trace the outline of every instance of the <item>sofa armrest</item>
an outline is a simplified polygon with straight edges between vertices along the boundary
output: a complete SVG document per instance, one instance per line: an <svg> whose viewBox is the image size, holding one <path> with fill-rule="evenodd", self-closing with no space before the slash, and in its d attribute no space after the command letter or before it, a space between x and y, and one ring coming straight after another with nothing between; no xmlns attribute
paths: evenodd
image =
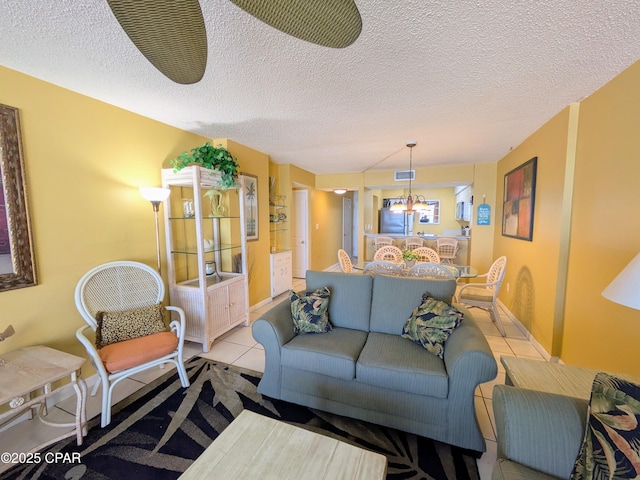
<svg viewBox="0 0 640 480"><path fill-rule="evenodd" d="M285 299L271 309L253 323L252 328L252 332L254 339L264 347L265 353L265 368L263 376L258 387L259 393L275 398L280 398L281 347L289 341L295 336L291 312L290 301Z"/></svg>
<svg viewBox="0 0 640 480"><path fill-rule="evenodd" d="M456 305L465 315L464 319L461 324L451 335L445 343L444 361L449 379L448 408L448 431L451 436L456 439L464 438L468 448L480 452L485 451L485 443L478 425L475 409L474 396L477 385L493 380L497 375L497 364L489 345L486 339L470 313L463 307Z"/></svg>
<svg viewBox="0 0 640 480"><path fill-rule="evenodd" d="M503 385L495 385L493 392L493 405L497 434L497 456L516 462L547 474L562 478L569 478L574 463L579 451L584 433L588 404L587 400Z"/></svg>

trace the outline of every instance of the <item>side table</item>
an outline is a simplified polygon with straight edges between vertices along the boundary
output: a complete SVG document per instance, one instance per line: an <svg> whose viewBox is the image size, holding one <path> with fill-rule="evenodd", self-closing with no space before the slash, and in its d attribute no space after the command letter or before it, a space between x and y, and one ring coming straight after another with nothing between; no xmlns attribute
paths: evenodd
<svg viewBox="0 0 640 480"><path fill-rule="evenodd" d="M19 349L0 355L0 405L9 404L10 410L0 414L0 426L5 424L29 410L32 419L32 409L37 406L37 415L42 422L48 425L59 427L74 427L74 429L50 441L51 443L76 434L78 446L82 444L83 438L87 433L86 406L87 389L85 381L81 376L81 367L86 359L44 346L33 346ZM69 376L76 394L75 423L61 423L51 422L45 419L47 413L46 400L65 386L52 390L52 383Z"/></svg>

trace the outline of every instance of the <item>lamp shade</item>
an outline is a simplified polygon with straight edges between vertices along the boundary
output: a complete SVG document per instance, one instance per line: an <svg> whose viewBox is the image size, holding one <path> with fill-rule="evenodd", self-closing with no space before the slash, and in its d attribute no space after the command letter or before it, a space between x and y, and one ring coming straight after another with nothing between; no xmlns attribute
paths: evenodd
<svg viewBox="0 0 640 480"><path fill-rule="evenodd" d="M142 197L151 202L161 202L167 199L170 193L170 190L166 188L154 187L140 187L140 193Z"/></svg>
<svg viewBox="0 0 640 480"><path fill-rule="evenodd" d="M640 311L640 252L614 279L605 289L601 294L606 298L612 301Z"/></svg>

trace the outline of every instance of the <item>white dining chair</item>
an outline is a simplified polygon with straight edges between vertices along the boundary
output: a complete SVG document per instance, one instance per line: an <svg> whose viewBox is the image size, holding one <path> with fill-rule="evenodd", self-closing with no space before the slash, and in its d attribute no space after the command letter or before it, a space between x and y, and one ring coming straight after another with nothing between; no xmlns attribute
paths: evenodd
<svg viewBox="0 0 640 480"><path fill-rule="evenodd" d="M491 319L496 325L502 336L505 336L505 331L501 319L497 303L497 299L505 274L507 263L507 256L502 256L495 260L486 274L480 275L475 278L486 278L486 283L470 283L461 287L457 295L457 301L468 306L484 309L488 312Z"/></svg>
<svg viewBox="0 0 640 480"><path fill-rule="evenodd" d="M377 274L381 274L394 275L400 276L404 274L402 267L395 263L383 260L375 261L367 263L363 269L363 273L368 274L374 276Z"/></svg>
<svg viewBox="0 0 640 480"><path fill-rule="evenodd" d="M437 252L433 249L428 247L419 247L413 250L414 253L419 255L418 262L437 263L441 263L441 259Z"/></svg>
<svg viewBox="0 0 640 480"><path fill-rule="evenodd" d="M384 246L388 246L392 245L393 241L392 237L384 236L374 237L374 246L376 251L380 248Z"/></svg>
<svg viewBox="0 0 640 480"><path fill-rule="evenodd" d="M442 263L453 263L453 261L456 257L458 253L459 242L453 238L443 237L437 239L436 244L437 248L437 252L440 258Z"/></svg>
<svg viewBox="0 0 640 480"><path fill-rule="evenodd" d="M386 245L381 247L375 252L374 256L374 260L381 261L379 260L384 260L399 264L403 262L403 253L401 249L392 245Z"/></svg>
<svg viewBox="0 0 640 480"><path fill-rule="evenodd" d="M429 277L443 279L456 279L452 268L441 264L431 263L417 263L408 270L407 276L414 277Z"/></svg>
<svg viewBox="0 0 640 480"><path fill-rule="evenodd" d="M343 272L348 273L353 273L353 264L347 252L343 249L338 249L338 257L339 263Z"/></svg>
<svg viewBox="0 0 640 480"><path fill-rule="evenodd" d="M420 247L424 247L424 241L422 238L415 236L410 236L412 237L407 237L404 241L404 245L405 249L410 250L414 250Z"/></svg>

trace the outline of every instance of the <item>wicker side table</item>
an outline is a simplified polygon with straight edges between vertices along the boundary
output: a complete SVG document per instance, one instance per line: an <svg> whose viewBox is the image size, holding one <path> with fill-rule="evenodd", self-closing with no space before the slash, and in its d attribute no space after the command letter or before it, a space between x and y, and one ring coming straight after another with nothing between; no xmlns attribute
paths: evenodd
<svg viewBox="0 0 640 480"><path fill-rule="evenodd" d="M74 427L74 429L59 436L48 443L52 443L72 435L76 436L78 445L82 445L83 437L87 435L86 404L87 388L84 380L81 376L81 367L86 359L44 346L33 346L19 349L0 355L0 405L9 404L9 410L0 414L0 427L28 411L32 419L32 409L37 408L37 415L42 422L48 425L67 428ZM46 400L65 386L52 389L52 383L69 376L77 397L76 404L75 423L58 423L49 421L45 418L47 414Z"/></svg>

